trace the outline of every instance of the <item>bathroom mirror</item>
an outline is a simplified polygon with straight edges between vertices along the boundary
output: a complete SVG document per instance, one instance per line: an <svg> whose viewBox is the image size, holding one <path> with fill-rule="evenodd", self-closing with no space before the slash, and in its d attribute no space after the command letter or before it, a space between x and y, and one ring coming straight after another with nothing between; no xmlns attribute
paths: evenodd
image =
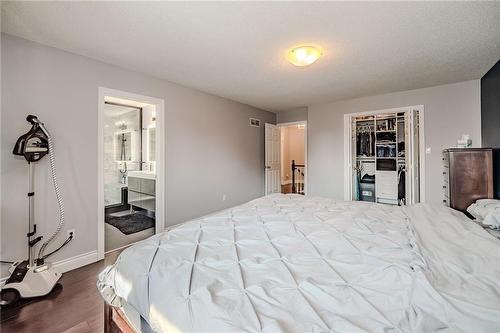
<svg viewBox="0 0 500 333"><path fill-rule="evenodd" d="M132 132L120 132L115 134L115 161L132 161Z"/></svg>
<svg viewBox="0 0 500 333"><path fill-rule="evenodd" d="M148 129L148 161L153 162L155 161L156 139L156 131L155 127L152 127Z"/></svg>

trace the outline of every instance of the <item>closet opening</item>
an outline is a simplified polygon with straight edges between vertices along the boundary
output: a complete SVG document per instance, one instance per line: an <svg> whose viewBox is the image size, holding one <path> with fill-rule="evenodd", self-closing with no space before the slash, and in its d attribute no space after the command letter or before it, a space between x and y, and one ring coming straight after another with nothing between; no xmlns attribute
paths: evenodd
<svg viewBox="0 0 500 333"><path fill-rule="evenodd" d="M406 205L423 201L423 163L422 159L423 139L423 106L376 111L365 113L345 115L346 148L347 153L345 198L351 200L373 202L396 205Z"/></svg>

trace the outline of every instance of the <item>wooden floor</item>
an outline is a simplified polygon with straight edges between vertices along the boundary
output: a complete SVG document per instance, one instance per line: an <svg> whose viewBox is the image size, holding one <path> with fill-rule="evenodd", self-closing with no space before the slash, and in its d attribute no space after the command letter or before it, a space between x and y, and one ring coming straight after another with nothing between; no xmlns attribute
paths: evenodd
<svg viewBox="0 0 500 333"><path fill-rule="evenodd" d="M97 275L108 265L114 262L119 252L113 252L103 260L63 274L59 283L48 296L20 301L19 303L0 310L0 333L6 333L104 333L103 301L96 287Z"/></svg>

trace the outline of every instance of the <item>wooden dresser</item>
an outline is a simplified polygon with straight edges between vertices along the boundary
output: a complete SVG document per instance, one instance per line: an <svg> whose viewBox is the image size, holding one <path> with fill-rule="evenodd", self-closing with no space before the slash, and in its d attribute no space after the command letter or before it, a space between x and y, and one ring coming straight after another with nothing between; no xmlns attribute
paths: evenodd
<svg viewBox="0 0 500 333"><path fill-rule="evenodd" d="M465 212L467 207L478 199L493 198L493 149L489 148L451 148L443 151L443 160L444 168L443 172L444 180L444 196L443 203L452 208Z"/></svg>

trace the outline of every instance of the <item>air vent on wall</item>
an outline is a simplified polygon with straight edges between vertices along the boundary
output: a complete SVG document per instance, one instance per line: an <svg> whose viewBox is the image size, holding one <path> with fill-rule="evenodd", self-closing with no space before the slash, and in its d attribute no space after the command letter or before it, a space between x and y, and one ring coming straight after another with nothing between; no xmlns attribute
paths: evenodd
<svg viewBox="0 0 500 333"><path fill-rule="evenodd" d="M250 119L250 126L255 127L260 127L260 121L259 119L251 118Z"/></svg>

